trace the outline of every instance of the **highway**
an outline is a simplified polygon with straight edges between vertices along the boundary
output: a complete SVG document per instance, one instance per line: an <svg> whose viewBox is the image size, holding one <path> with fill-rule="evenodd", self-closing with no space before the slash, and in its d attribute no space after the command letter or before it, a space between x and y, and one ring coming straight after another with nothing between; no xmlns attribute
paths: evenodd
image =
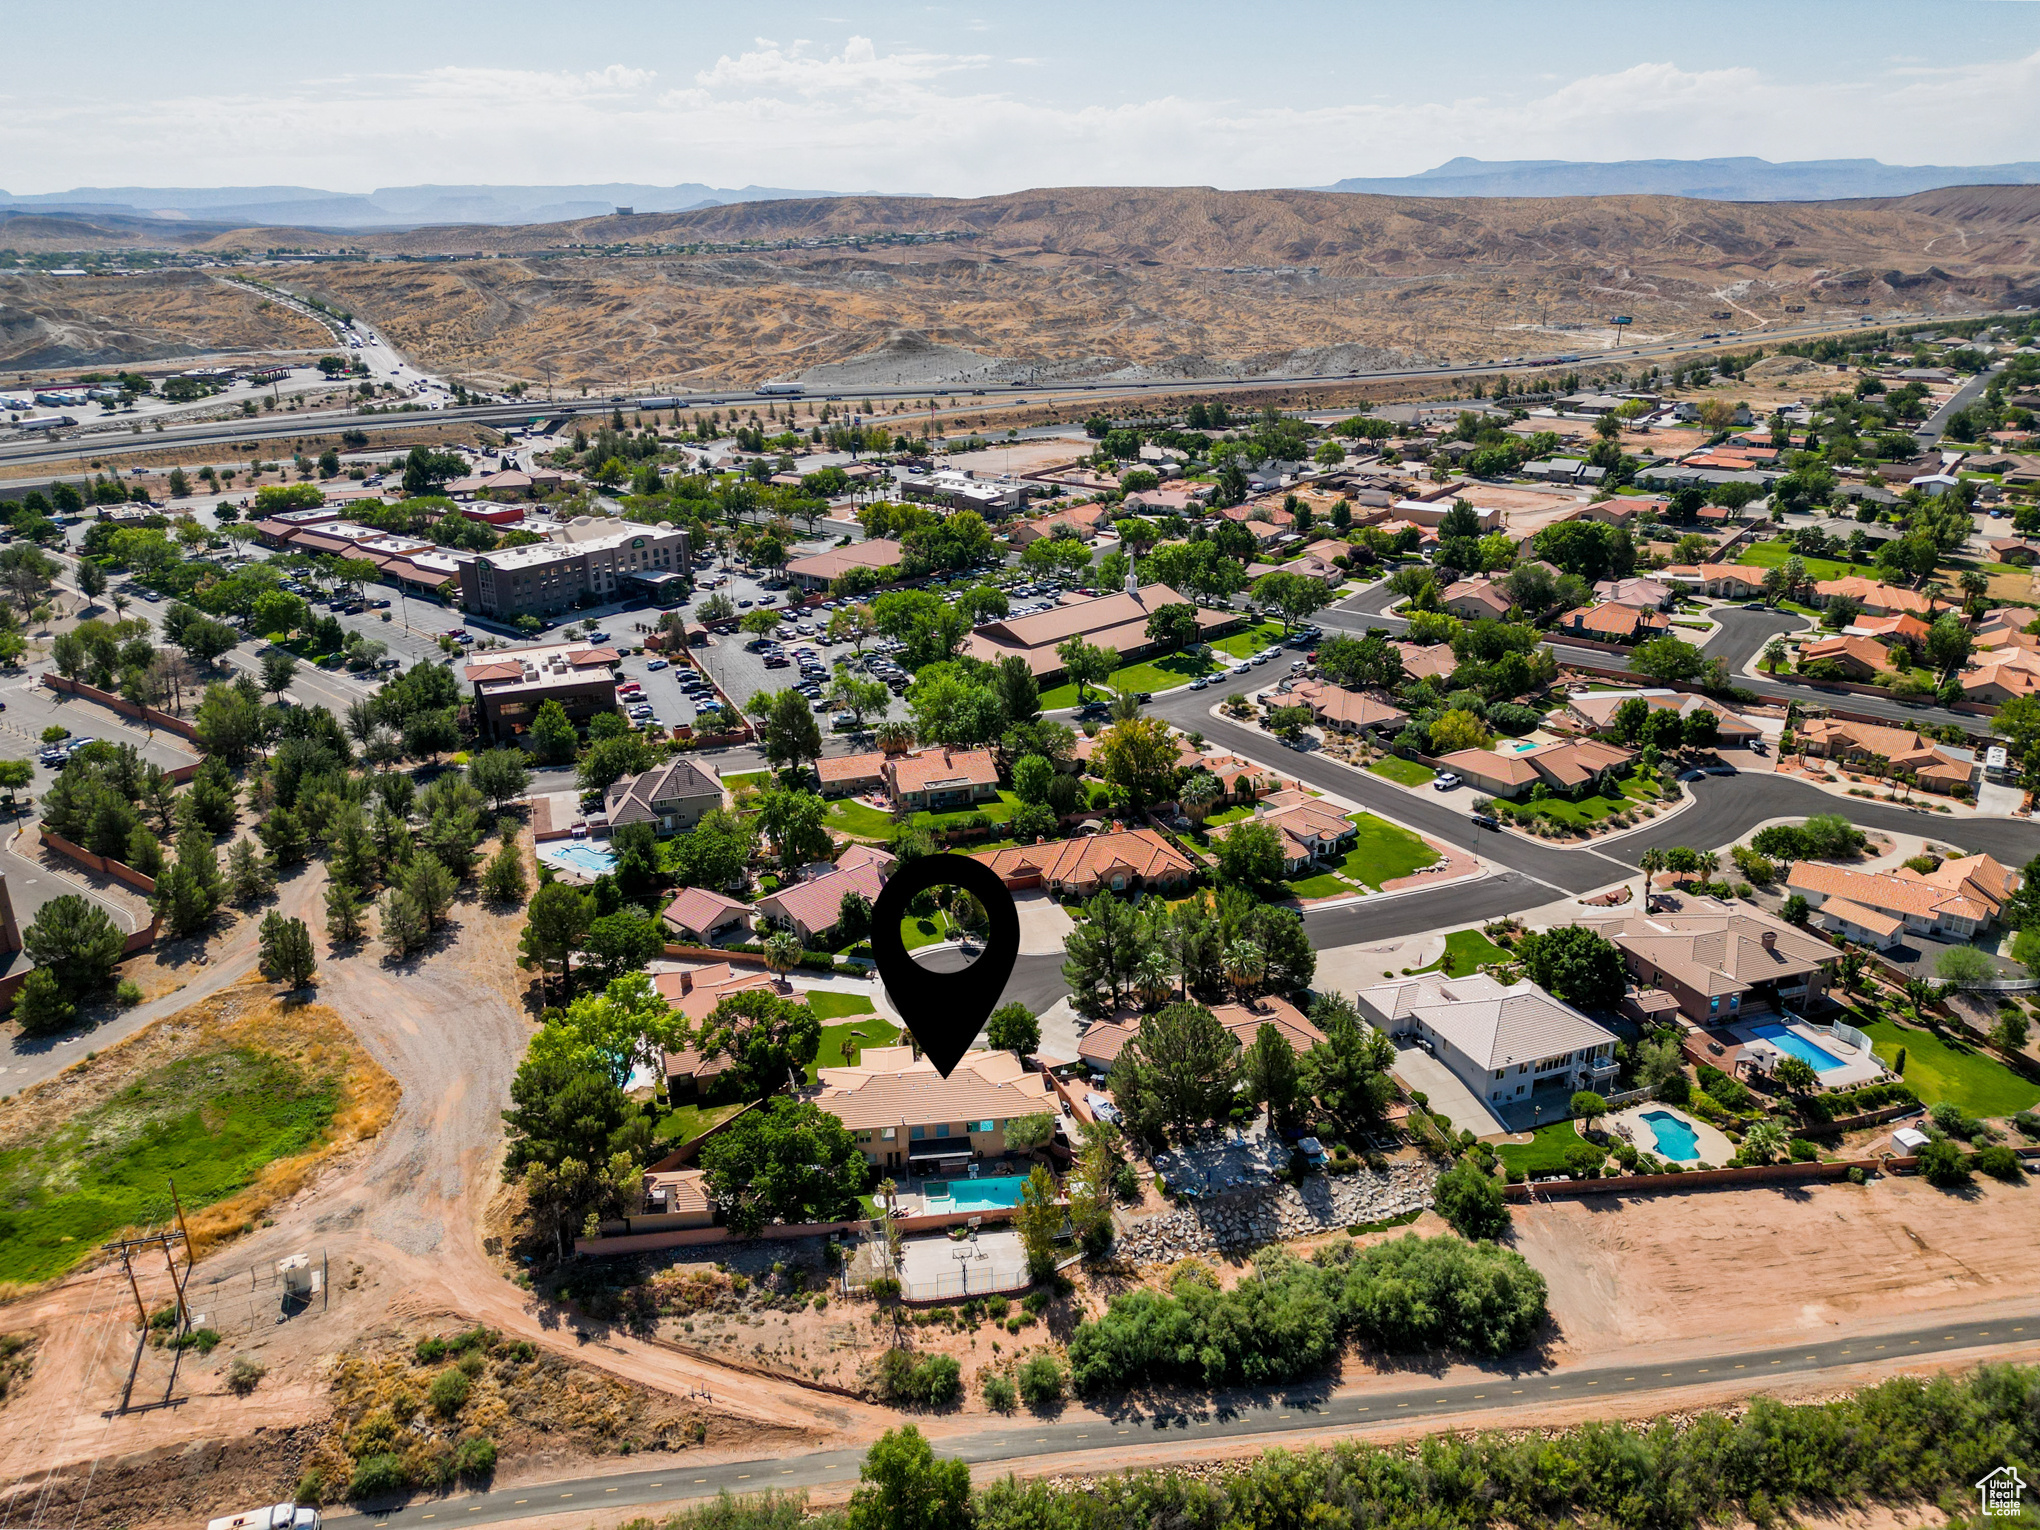
<svg viewBox="0 0 2040 1530"><path fill-rule="evenodd" d="M1196 1461L1205 1442L1282 1444L1286 1435L1333 1431L1359 1438L1425 1418L1463 1418L1476 1425L1504 1426L1512 1412L1614 1397L1807 1382L1828 1373L1985 1353L2040 1340L2040 1311L1997 1320L1921 1327L1895 1333L1842 1336L1789 1346L1736 1350L1684 1360L1552 1369L1495 1365L1477 1379L1338 1391L1320 1379L1279 1390L1222 1394L1213 1404L1148 1410L1137 1405L1008 1424L936 1442L938 1455L995 1468L1053 1456L1059 1469L1084 1470L1086 1454L1166 1444L1177 1463ZM388 1530L417 1530L425 1525L487 1524L575 1511L594 1511L734 1493L834 1488L856 1482L864 1451L853 1448L714 1464L691 1465L684 1455L660 1466L421 1501L360 1514ZM326 1518L339 1521L357 1516L335 1509ZM1693 1406L1667 1395L1663 1407Z"/></svg>
<svg viewBox="0 0 2040 1530"><path fill-rule="evenodd" d="M938 389L925 386L857 388L834 394L813 391L802 396L808 401L850 399L897 400L939 396L957 401L937 414L953 417L1044 398L1063 403L1107 403L1151 396L1263 391L1267 388L1458 380L1507 374L1548 373L1561 366L1626 365L1745 349L1751 346L1883 328L1892 324L1989 316L1940 314L1826 321L1704 340L1670 341L1579 355L1569 362L1469 363L1335 375L1291 374L1239 379L1021 384L986 390ZM0 442L0 464L67 461L85 452L102 457L163 450L167 447L224 446L354 428L371 434L420 425L420 412L374 415L330 411L299 414L287 420L271 415L177 427L134 437L126 420L99 432L73 432L59 439L27 439ZM426 419L499 426L559 415L602 415L635 401L628 396L543 403L534 400L429 411ZM787 396L740 388L686 393L686 407L725 407L787 402ZM393 349L386 358L401 369ZM389 348L377 337L378 354Z"/></svg>

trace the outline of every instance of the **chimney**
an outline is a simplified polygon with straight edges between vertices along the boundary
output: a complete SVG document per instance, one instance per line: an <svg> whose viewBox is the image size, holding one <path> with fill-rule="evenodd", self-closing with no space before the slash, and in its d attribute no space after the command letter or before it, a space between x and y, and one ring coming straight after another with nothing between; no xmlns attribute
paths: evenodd
<svg viewBox="0 0 2040 1530"><path fill-rule="evenodd" d="M1763 930L1760 935L1761 945L1768 951L1775 951L1776 945L1776 932L1771 930Z"/></svg>

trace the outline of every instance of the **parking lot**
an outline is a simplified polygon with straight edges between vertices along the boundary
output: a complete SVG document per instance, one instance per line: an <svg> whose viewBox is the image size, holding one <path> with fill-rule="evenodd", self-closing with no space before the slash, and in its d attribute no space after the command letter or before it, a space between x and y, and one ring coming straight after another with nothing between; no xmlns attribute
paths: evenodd
<svg viewBox="0 0 2040 1530"><path fill-rule="evenodd" d="M68 744L89 738L136 746L145 760L167 770L197 763L198 754L182 737L168 732L152 732L108 707L86 699L65 696L44 687L33 677L23 677L0 688L0 700L6 704L0 715L0 756L25 758L35 765L36 776L28 792L37 796L47 789L61 767L39 763L43 730L55 724L69 730Z"/></svg>

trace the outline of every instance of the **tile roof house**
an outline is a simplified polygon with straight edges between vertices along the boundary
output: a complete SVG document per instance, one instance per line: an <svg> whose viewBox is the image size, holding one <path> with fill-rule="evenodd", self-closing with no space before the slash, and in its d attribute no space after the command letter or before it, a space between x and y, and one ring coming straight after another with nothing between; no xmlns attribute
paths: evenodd
<svg viewBox="0 0 2040 1530"><path fill-rule="evenodd" d="M1907 933L1944 935L1966 940L1996 919L2006 899L2022 885L2022 875L1983 853L1948 859L1930 874L1902 867L1896 872L1861 872L1817 862L1794 862L1784 879L1788 892L1797 893L1814 906L1814 923L1882 948ZM1881 916L1875 923L1857 917L1862 910Z"/></svg>
<svg viewBox="0 0 2040 1530"><path fill-rule="evenodd" d="M1859 576L1815 582L1812 604L1823 607L1832 599L1840 597L1856 600L1864 612L1877 616L1899 613L1918 615L1930 621L1935 613L1935 604L1927 595Z"/></svg>
<svg viewBox="0 0 2040 1530"><path fill-rule="evenodd" d="M1636 643L1661 635L1669 630L1669 617L1657 608L1617 603L1605 603L1588 607L1580 607L1564 613L1554 625L1555 631L1595 641L1611 643Z"/></svg>
<svg viewBox="0 0 2040 1530"><path fill-rule="evenodd" d="M944 810L997 799L998 771L989 749L959 750L937 747L889 757L880 768L896 808L929 811Z"/></svg>
<svg viewBox="0 0 2040 1530"><path fill-rule="evenodd" d="M1872 638L1838 635L1802 644L1797 653L1798 667L1803 674L1817 665L1831 665L1845 677L1853 681L1867 682L1892 664L1890 656L1882 645Z"/></svg>
<svg viewBox="0 0 2040 1530"><path fill-rule="evenodd" d="M1448 678L1457 667L1458 661L1449 644L1421 645L1399 640L1394 645L1400 654L1405 675L1412 679L1429 678Z"/></svg>
<svg viewBox="0 0 2040 1530"><path fill-rule="evenodd" d="M1965 699L1978 702L1999 703L2040 691L2040 656L2019 649L1999 649L1980 654L1975 664L1960 675L1959 680Z"/></svg>
<svg viewBox="0 0 2040 1530"><path fill-rule="evenodd" d="M1636 759L1632 750L1591 738L1546 744L1523 752L1502 752L1474 749L1457 751L1439 758L1437 764L1491 795L1514 800L1527 793L1540 782L1559 794L1572 794L1597 787L1610 773L1623 771Z"/></svg>
<svg viewBox="0 0 2040 1530"><path fill-rule="evenodd" d="M1672 565L1658 571L1664 580L1716 598L1751 598L1763 594L1761 571L1724 563L1705 563L1697 565Z"/></svg>
<svg viewBox="0 0 2040 1530"><path fill-rule="evenodd" d="M694 828L704 813L723 804L721 783L691 759L681 755L647 771L615 781L605 792L604 810L612 829L631 823L650 823L661 836Z"/></svg>
<svg viewBox="0 0 2040 1530"><path fill-rule="evenodd" d="M1844 635L1871 638L1888 645L1901 639L1916 646L1925 642L1931 630L1928 623L1913 615L1900 613L1885 616L1860 618L1843 629Z"/></svg>
<svg viewBox="0 0 2040 1530"><path fill-rule="evenodd" d="M1211 838L1222 839L1247 823L1261 823L1273 828L1281 839L1284 874L1295 875L1318 861L1342 855L1357 835L1357 826L1339 811L1301 791L1285 791L1272 794L1257 804L1254 818L1238 820L1211 831Z"/></svg>
<svg viewBox="0 0 2040 1530"><path fill-rule="evenodd" d="M785 573L796 587L804 589L825 589L836 579L853 569L873 569L885 580L897 578L905 555L901 542L881 538L830 549L791 561L785 567Z"/></svg>
<svg viewBox="0 0 2040 1530"><path fill-rule="evenodd" d="M815 765L821 796L830 797L880 791L885 785L884 768L889 756L879 750L862 753L821 759Z"/></svg>
<svg viewBox="0 0 2040 1530"><path fill-rule="evenodd" d="M1629 974L1640 985L1660 989L1675 996L1681 1015L1704 1026L1732 1016L1787 1010L1802 1013L1823 1003L1837 953L1833 946L1770 916L1733 908L1696 907L1688 912L1628 916L1610 921L1583 921L1622 950Z"/></svg>
<svg viewBox="0 0 2040 1530"><path fill-rule="evenodd" d="M820 1091L812 1097L815 1104L839 1118L868 1162L880 1170L954 1175L974 1159L1006 1153L1005 1128L1017 1118L1045 1113L1062 1116L1058 1098L1045 1074L1032 1071L1013 1052L976 1049L966 1052L947 1079L910 1047L866 1048L856 1066L819 1069Z"/></svg>
<svg viewBox="0 0 2040 1530"><path fill-rule="evenodd" d="M1443 591L1440 597L1441 609L1465 621L1488 619L1499 620L1506 617L1512 606L1509 596L1496 582L1484 576L1459 580Z"/></svg>
<svg viewBox="0 0 2040 1530"><path fill-rule="evenodd" d="M662 922L684 942L701 943L728 928L747 928L751 910L750 906L703 888L688 887L680 890L661 914Z"/></svg>
<svg viewBox="0 0 2040 1530"><path fill-rule="evenodd" d="M1442 771L1456 774L1469 784L1491 796L1514 799L1528 792L1542 777L1521 753L1506 753L1470 748L1439 757L1435 762Z"/></svg>
<svg viewBox="0 0 2040 1530"><path fill-rule="evenodd" d="M1408 723L1408 714L1394 705L1368 693L1317 681L1305 681L1294 686L1290 694L1299 703L1308 706L1319 724L1343 733L1377 731L1389 734L1397 733Z"/></svg>
<svg viewBox="0 0 2040 1530"><path fill-rule="evenodd" d="M1055 648L1069 638L1080 636L1129 660L1153 650L1154 643L1145 630L1151 613L1167 605L1189 605L1195 610L1201 640L1241 622L1238 612L1208 610L1164 584L1148 584L1132 590L1067 601L1043 612L993 621L975 629L965 641L965 654L994 664L1011 654L1024 657L1039 680L1049 681L1061 676L1063 666Z"/></svg>
<svg viewBox="0 0 2040 1530"><path fill-rule="evenodd" d="M1202 867L1155 830L1140 828L976 853L974 858L986 863L1012 889L1040 886L1054 894L1088 897L1102 889L1122 892L1181 887L1197 878Z"/></svg>
<svg viewBox="0 0 2040 1530"><path fill-rule="evenodd" d="M1805 753L1857 764L1881 756L1893 769L1914 775L1919 785L1941 793L1969 783L1975 760L1957 755L1948 748L1932 744L1916 732L1907 729L1828 718L1805 719L1797 734Z"/></svg>
<svg viewBox="0 0 2040 1530"><path fill-rule="evenodd" d="M711 1226L715 1209L706 1191L705 1172L698 1169L648 1170L643 1179L647 1216L625 1218L624 1233Z"/></svg>
<svg viewBox="0 0 2040 1530"><path fill-rule="evenodd" d="M1244 1050L1255 1044L1261 1025L1273 1025L1299 1057L1325 1039L1322 1031L1293 1004L1279 996L1268 995L1243 1003L1229 1003L1211 1006L1210 1012ZM1108 1072L1126 1045L1139 1033L1141 1017L1137 1015L1128 1018L1100 1021L1088 1027L1079 1043L1079 1059L1098 1072Z"/></svg>
<svg viewBox="0 0 2040 1530"><path fill-rule="evenodd" d="M1622 691L1583 692L1566 697L1565 718L1577 727L1598 734L1611 729L1616 712L1628 701L1639 698L1654 710L1672 710L1685 717L1700 709L1716 714L1719 742L1730 745L1744 745L1760 737L1760 731L1755 725L1708 697L1659 688Z"/></svg>
<svg viewBox="0 0 2040 1530"><path fill-rule="evenodd" d="M779 890L758 900L754 909L770 923L793 930L810 946L835 929L841 919L841 905L846 894L856 893L874 904L897 859L870 846L851 846L830 871Z"/></svg>
<svg viewBox="0 0 2040 1530"><path fill-rule="evenodd" d="M1668 609L1676 592L1672 585L1654 578L1638 576L1629 578L1604 580L1593 585L1594 595L1601 601L1659 610Z"/></svg>
<svg viewBox="0 0 2040 1530"><path fill-rule="evenodd" d="M736 967L724 962L676 972L659 973L653 977L654 987L676 1012L695 1026L704 1021L724 998L743 991L776 986L771 976L760 968ZM727 1058L706 1059L692 1048L662 1054L669 1100L677 1104L693 1096L704 1085L721 1076L730 1066Z"/></svg>
<svg viewBox="0 0 2040 1530"><path fill-rule="evenodd" d="M1363 1016L1387 1035L1419 1037L1475 1096L1495 1109L1547 1095L1561 1111L1577 1088L1607 1089L1618 1072L1612 1033L1528 980L1505 986L1486 973L1454 979L1433 971L1360 990L1356 997Z"/></svg>

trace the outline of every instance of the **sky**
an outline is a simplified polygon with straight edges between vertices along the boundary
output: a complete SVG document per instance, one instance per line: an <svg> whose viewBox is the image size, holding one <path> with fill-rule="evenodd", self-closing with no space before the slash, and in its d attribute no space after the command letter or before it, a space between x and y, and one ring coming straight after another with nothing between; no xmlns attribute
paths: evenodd
<svg viewBox="0 0 2040 1530"><path fill-rule="evenodd" d="M972 196L1059 185L1311 186L1350 176L1407 175L1450 159L1841 158L1960 165L2040 158L2040 0L1719 0L1704 6L1572 0L1257 5L1030 0L1029 4L530 4L520 0L329 0L316 6L110 0L94 5L14 6L7 17L13 65L0 80L0 189L25 194L91 186L299 185L346 193L422 183L701 183Z"/></svg>

